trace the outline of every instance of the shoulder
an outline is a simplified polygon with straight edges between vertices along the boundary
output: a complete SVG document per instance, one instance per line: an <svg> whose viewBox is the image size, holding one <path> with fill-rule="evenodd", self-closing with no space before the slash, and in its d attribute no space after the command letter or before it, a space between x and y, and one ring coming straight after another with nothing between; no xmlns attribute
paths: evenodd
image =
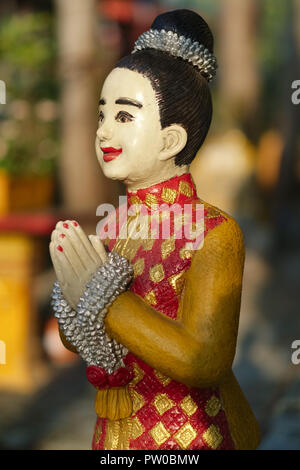
<svg viewBox="0 0 300 470"><path fill-rule="evenodd" d="M243 234L241 228L238 223L233 217L217 207L212 205L201 199L197 199L196 203L204 205L204 218L205 234L203 247L194 254L199 256L201 252L212 251L216 257L221 254L227 258L228 254L235 255L244 260L245 251Z"/></svg>

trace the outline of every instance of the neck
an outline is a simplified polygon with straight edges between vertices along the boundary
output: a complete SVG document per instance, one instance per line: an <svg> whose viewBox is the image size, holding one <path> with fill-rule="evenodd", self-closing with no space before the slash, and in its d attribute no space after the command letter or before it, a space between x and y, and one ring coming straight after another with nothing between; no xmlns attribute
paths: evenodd
<svg viewBox="0 0 300 470"><path fill-rule="evenodd" d="M150 207L155 206L152 210L157 210L156 205L160 206L162 203L164 208L166 204L170 206L174 204L182 205L190 202L197 197L196 188L191 174L189 172L184 174L175 176L172 177L148 187L132 192L127 189L127 201L129 208L131 205L140 204L145 205L150 208Z"/></svg>
<svg viewBox="0 0 300 470"><path fill-rule="evenodd" d="M141 180L134 182L126 183L127 190L130 192L135 192L141 189L145 189L170 179L176 176L180 176L184 174L189 172L189 165L185 165L181 166L176 166L172 168L171 172L169 167L166 171L161 171L159 175L155 175L146 179L142 181Z"/></svg>

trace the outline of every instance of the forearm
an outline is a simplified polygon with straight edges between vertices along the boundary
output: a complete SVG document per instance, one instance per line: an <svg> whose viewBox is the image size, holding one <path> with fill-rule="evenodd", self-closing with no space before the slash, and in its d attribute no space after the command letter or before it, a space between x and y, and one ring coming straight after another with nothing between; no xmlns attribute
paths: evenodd
<svg viewBox="0 0 300 470"><path fill-rule="evenodd" d="M215 343L206 343L199 338L195 338L186 328L184 324L167 318L149 306L138 296L130 292L122 294L113 304L110 308L105 321L108 334L115 339L123 344L132 352L154 368L173 379L191 386L210 386L218 382L220 376L227 371L229 366L223 361L224 357L220 356L214 361L215 351Z"/></svg>

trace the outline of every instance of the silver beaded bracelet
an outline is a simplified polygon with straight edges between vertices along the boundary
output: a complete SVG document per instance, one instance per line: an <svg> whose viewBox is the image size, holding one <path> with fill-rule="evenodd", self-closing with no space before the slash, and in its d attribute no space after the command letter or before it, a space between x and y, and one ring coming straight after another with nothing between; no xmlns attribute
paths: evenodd
<svg viewBox="0 0 300 470"><path fill-rule="evenodd" d="M58 281L55 282L52 294L52 305L60 328L66 338L76 349L80 355L88 365L95 365L105 369L109 375L123 365L123 359L128 351L125 347L108 337L105 330L104 321L107 309L120 294L125 291L133 276L133 270L127 259L114 252L108 254L108 261L97 269L95 273L87 284L84 292L77 305L77 311L73 310L66 301L63 295Z"/></svg>

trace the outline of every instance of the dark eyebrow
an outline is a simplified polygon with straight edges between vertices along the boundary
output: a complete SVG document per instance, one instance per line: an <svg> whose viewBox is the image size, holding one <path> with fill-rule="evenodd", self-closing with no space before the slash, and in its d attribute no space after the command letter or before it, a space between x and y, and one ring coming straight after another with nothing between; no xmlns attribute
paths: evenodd
<svg viewBox="0 0 300 470"><path fill-rule="evenodd" d="M126 98L121 97L115 101L116 104L127 105L135 106L139 108L141 108L144 106L139 102L137 101L132 99Z"/></svg>
<svg viewBox="0 0 300 470"><path fill-rule="evenodd" d="M99 104L100 105L105 105L106 103L104 99L102 99L104 98L100 99Z"/></svg>

